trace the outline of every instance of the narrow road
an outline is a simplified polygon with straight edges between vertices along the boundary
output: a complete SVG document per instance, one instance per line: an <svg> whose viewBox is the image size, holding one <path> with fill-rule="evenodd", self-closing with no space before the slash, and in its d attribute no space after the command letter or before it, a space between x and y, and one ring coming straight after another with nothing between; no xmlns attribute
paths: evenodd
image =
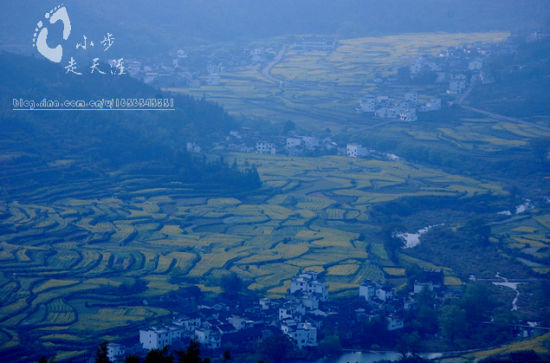
<svg viewBox="0 0 550 363"><path fill-rule="evenodd" d="M470 83L470 85L465 93L458 99L457 104L461 106L464 101L470 94L473 90L477 83L475 79Z"/></svg>
<svg viewBox="0 0 550 363"><path fill-rule="evenodd" d="M271 75L271 72L274 66L278 64L282 59L286 53L288 46L285 44L274 59L269 64L265 66L261 72L266 78L274 82L280 82L282 81L276 78Z"/></svg>
<svg viewBox="0 0 550 363"><path fill-rule="evenodd" d="M464 104L465 99L469 96L477 84L477 80L473 80L470 85L466 92L459 98L455 104L467 110L478 113L498 119L506 120L512 122L518 123L540 129L541 130L550 132L550 128L548 127L525 121L524 120L499 114L473 107Z"/></svg>
<svg viewBox="0 0 550 363"><path fill-rule="evenodd" d="M550 132L550 128L544 126L529 122L516 118L503 115L483 110L474 107L463 105L465 104L459 104L459 106L465 109L470 111L479 113L488 116L498 119L501 119L530 126L545 131Z"/></svg>

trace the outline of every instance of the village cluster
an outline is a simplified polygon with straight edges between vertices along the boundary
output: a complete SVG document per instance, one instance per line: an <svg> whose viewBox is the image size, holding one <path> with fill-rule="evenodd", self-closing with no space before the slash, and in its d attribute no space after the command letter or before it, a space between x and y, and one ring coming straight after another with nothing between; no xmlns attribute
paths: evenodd
<svg viewBox="0 0 550 363"><path fill-rule="evenodd" d="M399 156L389 153L382 153L359 144L355 143L348 143L344 145L339 145L329 136L320 138L315 136L307 135L298 135L292 132L290 136L270 135L264 135L248 128L244 128L240 130L232 130L226 138L225 143L215 145L216 147L223 148L230 152L251 153L274 155L280 154L294 156L310 156L333 155L346 156L352 158L367 157L384 160L398 160ZM186 149L190 152L198 153L202 151L202 147L197 142L187 142Z"/></svg>
<svg viewBox="0 0 550 363"><path fill-rule="evenodd" d="M417 58L412 64L402 69L402 76L406 77L408 81L439 85L438 89L445 90L440 94L425 96L420 100L417 92L406 92L404 96L371 94L365 95L360 99L356 112L372 114L377 119L408 121L416 121L418 112L440 111L442 107L442 97L449 95L457 97L459 104L463 97L468 94L476 83L487 84L493 83L495 79L486 61L489 55L500 54L512 54L515 50L514 41L510 40L496 45L481 45L470 47L456 47L450 48L434 56L426 55ZM385 79L377 78L376 82L382 85L404 81L397 76L391 76Z"/></svg>
<svg viewBox="0 0 550 363"><path fill-rule="evenodd" d="M461 103L463 99L477 83L488 84L495 81L487 60L490 55L501 54L513 54L516 46L515 40L511 39L495 45L480 44L468 47L457 47L449 48L436 55L426 55L419 57L396 74L374 80L383 91L379 94L366 94L361 97L355 111L381 123L392 122L415 122L421 113L426 114L439 111L453 103ZM294 131L281 135L263 133L245 128L230 132L225 141L214 146L233 152L299 156L342 155L353 158L364 157L392 160L399 159L396 155L377 152L357 143L337 144L330 135L318 136L299 134ZM273 48L257 48L251 50L247 48L242 62L264 63L271 59L275 52ZM305 50L334 50L338 43L325 40L305 40L292 45L292 49ZM218 64L209 64L209 84L219 84L219 73L225 69L221 59L217 59ZM419 94L415 89L415 82L425 85L430 85L433 95ZM187 149L192 152L200 152L202 147L194 142L188 142ZM177 60L186 58L187 54L183 50L179 50L174 64L179 64ZM403 93L403 87L397 87L398 91L392 91L391 84L400 85L404 82L408 84ZM232 60L227 67L231 68L240 64L237 60ZM170 70L166 69L168 75L176 72L175 68ZM137 71L130 66L129 73Z"/></svg>
<svg viewBox="0 0 550 363"><path fill-rule="evenodd" d="M229 348L234 353L245 352L254 348L254 344L274 334L281 333L287 336L299 350L317 347L319 343L319 333L323 326L342 320L346 307L337 301L329 301L328 286L314 271L307 271L294 276L291 280L287 295L281 299L262 298L238 304L231 308L226 304L221 302L212 306L198 305L193 313L175 312L171 321L167 324L148 327L139 331L139 344L128 346L112 342L108 344L108 357L113 362L123 361L126 354L141 354L153 349L163 349L166 345L175 349L187 346L190 340L198 341L202 350L215 354ZM384 320L386 331L395 331L405 328L404 317L406 312L416 308L416 297L425 290L430 291L441 300L445 297L456 297L461 288L447 289L443 283L444 275L441 270L427 270L422 274L422 278L416 281L405 297L397 296L395 289L389 285L374 281L367 280L359 287L353 317L344 317L351 328L363 321Z"/></svg>
<svg viewBox="0 0 550 363"><path fill-rule="evenodd" d="M168 57L144 59L128 59L128 72L132 77L140 79L147 83L162 87L183 87L198 88L203 85L216 86L221 83L221 72L230 72L252 66L260 66L270 62L277 56L277 49L280 45L268 46L243 47L235 51L228 51L216 50L209 53L190 53L183 49L174 49L169 52ZM300 51L333 51L338 43L332 39L312 36L310 37L301 37L291 40L291 48ZM204 59L209 59L205 64Z"/></svg>

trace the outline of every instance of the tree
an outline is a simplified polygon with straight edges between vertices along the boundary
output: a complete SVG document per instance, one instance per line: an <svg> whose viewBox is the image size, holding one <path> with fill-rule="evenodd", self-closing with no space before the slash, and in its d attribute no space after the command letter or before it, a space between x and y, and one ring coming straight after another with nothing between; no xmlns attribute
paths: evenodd
<svg viewBox="0 0 550 363"><path fill-rule="evenodd" d="M178 356L178 363L206 363L210 361L207 357L203 361L200 356L201 355L200 344L195 340L191 340L186 350L184 351L177 351L176 353Z"/></svg>
<svg viewBox="0 0 550 363"><path fill-rule="evenodd" d="M140 363L140 357L135 355L130 355L125 358L125 363Z"/></svg>
<svg viewBox="0 0 550 363"><path fill-rule="evenodd" d="M401 353L403 357L406 357L409 352L414 355L418 353L419 351L421 340L419 335L415 330L413 333L407 334L402 335L397 345L397 350Z"/></svg>
<svg viewBox="0 0 550 363"><path fill-rule="evenodd" d="M220 282L221 288L224 294L229 297L236 297L241 291L243 287L243 281L236 273L232 272L221 277Z"/></svg>
<svg viewBox="0 0 550 363"><path fill-rule="evenodd" d="M397 236L398 233L404 230L404 227L399 225L387 225L382 228L382 236L384 247L389 257L393 262L397 262L398 254L399 250L403 247L404 243L403 239Z"/></svg>
<svg viewBox="0 0 550 363"><path fill-rule="evenodd" d="M319 342L318 350L321 355L325 356L329 356L338 355L342 350L342 346L338 335L328 335Z"/></svg>
<svg viewBox="0 0 550 363"><path fill-rule="evenodd" d="M280 334L276 334L269 337L262 341L259 351L263 359L269 362L273 363L277 363L286 362L288 358L293 350L293 345L291 341L284 335Z"/></svg>
<svg viewBox="0 0 550 363"><path fill-rule="evenodd" d="M476 218L467 222L464 227L461 228L460 231L465 234L465 238L474 246L485 246L489 244L489 239L491 235L491 227L481 218Z"/></svg>
<svg viewBox="0 0 550 363"><path fill-rule="evenodd" d="M442 335L452 343L454 343L457 338L461 338L465 337L468 330L468 326L466 318L466 312L460 307L456 305L448 305L441 308L441 313L439 319L439 324Z"/></svg>
<svg viewBox="0 0 550 363"><path fill-rule="evenodd" d="M232 359L231 354L229 350L225 350L222 357L223 357L223 359L224 363L227 363L232 361Z"/></svg>
<svg viewBox="0 0 550 363"><path fill-rule="evenodd" d="M283 127L283 135L288 135L289 132L295 130L296 126L294 122L290 120L286 121Z"/></svg>
<svg viewBox="0 0 550 363"><path fill-rule="evenodd" d="M425 286L417 296L418 309L415 314L415 318L413 324L417 328L420 333L431 334L437 332L438 327L437 314L434 308L435 300L435 296L433 292L427 288Z"/></svg>
<svg viewBox="0 0 550 363"><path fill-rule="evenodd" d="M149 351L145 358L144 363L173 363L174 359L172 354L168 354L168 346L166 346L162 349L154 349Z"/></svg>
<svg viewBox="0 0 550 363"><path fill-rule="evenodd" d="M486 285L482 283L474 283L468 285L460 301L460 307L465 311L467 320L469 324L474 325L478 324L486 320L494 304L490 293Z"/></svg>
<svg viewBox="0 0 550 363"><path fill-rule="evenodd" d="M531 140L529 144L530 148L533 153L535 159L538 163L542 164L546 163L548 158L548 154L550 150L550 138L546 137L547 138L538 138Z"/></svg>
<svg viewBox="0 0 550 363"><path fill-rule="evenodd" d="M387 321L382 317L380 316L376 318L369 320L366 319L361 322L361 330L360 334L361 342L362 347L368 348L372 345L377 344L383 344L387 341L389 333L386 328Z"/></svg>
<svg viewBox="0 0 550 363"><path fill-rule="evenodd" d="M107 349L108 342L104 342L99 345L99 346L96 352L96 356L95 363L111 363L109 359L108 360Z"/></svg>

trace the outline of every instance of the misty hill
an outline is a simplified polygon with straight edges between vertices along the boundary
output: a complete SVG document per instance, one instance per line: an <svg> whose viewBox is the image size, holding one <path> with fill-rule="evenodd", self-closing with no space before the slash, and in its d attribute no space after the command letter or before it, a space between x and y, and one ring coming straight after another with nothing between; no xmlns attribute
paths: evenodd
<svg viewBox="0 0 550 363"><path fill-rule="evenodd" d="M144 98L164 96L156 90L128 77L84 75L72 76L59 66L44 60L2 53L0 57L0 72L4 75L0 81L0 118L2 125L0 132L0 149L4 192L9 189L16 194L37 185L44 186L65 182L98 180L102 183L109 182L112 173L133 170L142 174L156 176L158 180L151 179L151 184L181 182L238 189L259 187L259 178L254 170L241 171L230 167L220 160L208 160L204 157L193 156L186 151L186 142L211 141L227 133L237 122L218 105L184 96L174 98L175 111L13 111L11 107L13 98L39 100L44 98L62 100L70 99L83 100L121 97Z"/></svg>
<svg viewBox="0 0 550 363"><path fill-rule="evenodd" d="M414 0L339 1L327 0L283 0L279 1L263 0L218 0L206 1L186 0L182 1L168 0L158 3L143 0L135 1L126 0L113 2L85 0L64 2L70 14L73 30L71 42L85 34L98 37L108 31L118 36L118 50L125 52L126 56L145 55L149 52L183 47L197 43L279 36L283 35L312 33L343 37L351 37L370 34L395 34L411 32L475 32L493 30L521 30L527 28L542 28L549 25L548 13L550 4L546 1L514 0ZM2 19L0 43L9 48L24 49L26 53L32 51L31 45L32 31L37 21L41 19L46 11L59 4L52 1L31 0L23 3L12 0L5 4ZM27 18L9 17L9 13L28 14Z"/></svg>

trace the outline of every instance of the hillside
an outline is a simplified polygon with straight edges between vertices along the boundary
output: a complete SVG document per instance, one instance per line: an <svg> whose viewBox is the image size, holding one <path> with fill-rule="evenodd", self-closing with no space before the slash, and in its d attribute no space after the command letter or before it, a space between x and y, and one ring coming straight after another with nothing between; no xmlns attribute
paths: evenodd
<svg viewBox="0 0 550 363"><path fill-rule="evenodd" d="M209 160L187 152L186 142L209 143L219 138L238 124L218 105L184 96L174 98L174 111L118 111L114 110L84 111L15 111L10 108L13 99L39 100L89 100L135 98L163 98L160 92L126 76L103 78L92 75L74 76L65 73L63 68L43 60L7 54L0 57L0 72L5 75L0 82L0 91L2 127L0 133L3 170L3 193L10 199L26 199L33 188L72 183L98 183L104 187L88 189L85 193L110 193L117 184L116 175L122 170L142 173L151 177L143 179L143 185L158 186L175 182L191 184L206 190L224 188L237 190L259 187L259 179L247 171L234 170L215 158Z"/></svg>

